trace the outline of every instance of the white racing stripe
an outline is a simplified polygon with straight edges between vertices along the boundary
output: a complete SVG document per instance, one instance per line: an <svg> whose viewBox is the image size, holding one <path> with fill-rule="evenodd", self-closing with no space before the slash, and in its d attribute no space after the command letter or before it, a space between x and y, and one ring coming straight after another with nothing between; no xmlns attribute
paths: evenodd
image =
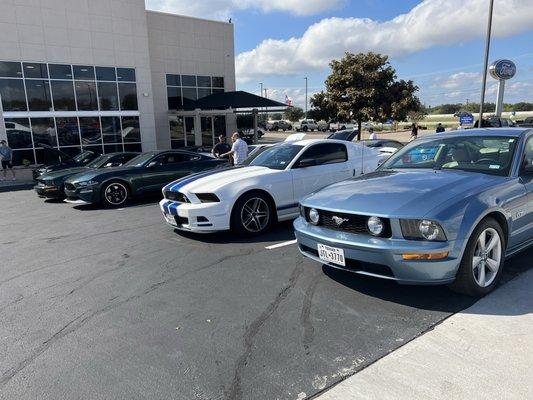
<svg viewBox="0 0 533 400"><path fill-rule="evenodd" d="M295 240L288 241L265 247L266 249L270 250L286 246L287 246L298 243L297 242L296 238Z"/></svg>

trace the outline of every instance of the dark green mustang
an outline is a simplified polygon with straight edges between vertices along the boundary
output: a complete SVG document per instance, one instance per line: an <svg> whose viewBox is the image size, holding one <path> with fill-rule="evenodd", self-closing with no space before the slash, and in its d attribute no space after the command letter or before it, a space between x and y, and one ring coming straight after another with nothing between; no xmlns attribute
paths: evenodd
<svg viewBox="0 0 533 400"><path fill-rule="evenodd" d="M131 160L133 158L139 155L139 153L129 152L119 152L115 153L110 153L99 156L84 166L59 170L42 174L37 179L37 184L34 188L39 197L51 199L65 199L64 186L65 181L70 177L77 174L87 172L98 169L102 169L120 166Z"/></svg>
<svg viewBox="0 0 533 400"><path fill-rule="evenodd" d="M207 155L181 150L163 150L143 153L131 160L123 166L106 170L92 170L75 175L66 180L65 187L66 201L75 204L101 204L108 207L117 207L125 205L130 198L157 193L168 183L179 178L198 172L228 165L227 160L216 159Z"/></svg>

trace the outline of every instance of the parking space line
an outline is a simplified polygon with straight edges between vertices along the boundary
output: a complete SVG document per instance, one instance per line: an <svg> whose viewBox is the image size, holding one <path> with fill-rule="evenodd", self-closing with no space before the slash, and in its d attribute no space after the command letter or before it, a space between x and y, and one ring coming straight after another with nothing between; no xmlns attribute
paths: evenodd
<svg viewBox="0 0 533 400"><path fill-rule="evenodd" d="M270 250L286 246L294 244L298 243L297 242L296 238L295 240L288 241L265 247L266 249Z"/></svg>

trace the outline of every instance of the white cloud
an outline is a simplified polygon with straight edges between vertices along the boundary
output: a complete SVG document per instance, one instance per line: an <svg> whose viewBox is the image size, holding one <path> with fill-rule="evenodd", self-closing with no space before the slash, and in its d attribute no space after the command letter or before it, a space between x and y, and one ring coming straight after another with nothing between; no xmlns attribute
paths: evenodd
<svg viewBox="0 0 533 400"><path fill-rule="evenodd" d="M223 19L225 20L231 17L232 13L239 10L254 9L264 12L271 12L278 11L287 12L296 15L311 15L339 7L345 0L193 0L146 0L146 5L148 9L157 11L170 12L185 15L206 18Z"/></svg>
<svg viewBox="0 0 533 400"><path fill-rule="evenodd" d="M435 46L462 43L484 36L488 4L487 0L425 0L415 7L409 12L383 22L362 18L327 18L309 27L301 37L284 40L267 39L251 50L239 54L236 59L237 80L243 82L269 75L289 75L312 69L322 69L328 66L331 59L340 58L346 52L362 52L371 51L383 53L395 57L406 55ZM533 2L529 0L496 0L493 25L493 35L497 37L509 36L533 28Z"/></svg>

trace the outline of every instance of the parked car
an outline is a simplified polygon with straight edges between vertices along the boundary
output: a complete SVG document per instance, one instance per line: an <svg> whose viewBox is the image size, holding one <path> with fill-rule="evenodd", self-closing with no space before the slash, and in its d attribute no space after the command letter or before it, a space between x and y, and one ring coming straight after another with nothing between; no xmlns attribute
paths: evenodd
<svg viewBox="0 0 533 400"><path fill-rule="evenodd" d="M129 199L159 192L168 183L178 178L209 169L228 165L227 161L196 153L180 150L149 151L136 157L120 167L86 171L72 176L65 181L65 193L67 197L66 202L77 204L101 204L108 207L116 207L125 205Z"/></svg>
<svg viewBox="0 0 533 400"><path fill-rule="evenodd" d="M240 130L239 133L240 134L242 139L248 144L253 144L254 140L254 130L252 129L247 129L243 130ZM264 134L264 132L260 129L258 129L257 134L259 140Z"/></svg>
<svg viewBox="0 0 533 400"><path fill-rule="evenodd" d="M37 178L37 184L34 189L39 197L51 199L65 199L64 185L65 181L70 177L79 173L87 172L92 170L109 168L121 166L133 158L139 155L139 153L129 152L118 152L116 153L109 153L98 157L82 167L71 168L45 173Z"/></svg>
<svg viewBox="0 0 533 400"><path fill-rule="evenodd" d="M352 141L357 137L358 131L357 129L352 128L350 129L341 130L330 134L327 138L327 139L340 140L348 141Z"/></svg>
<svg viewBox="0 0 533 400"><path fill-rule="evenodd" d="M273 120L275 121L271 121L267 122L267 129L270 131L277 131L281 130L283 131L292 130L292 127L293 128L291 123L284 120Z"/></svg>
<svg viewBox="0 0 533 400"><path fill-rule="evenodd" d="M523 122L519 124L519 127L529 128L533 128L533 117L527 117Z"/></svg>
<svg viewBox="0 0 533 400"><path fill-rule="evenodd" d="M515 127L517 126L515 122L508 118L496 117L497 116L492 116L487 118L483 118L483 120L482 127L491 128L502 128ZM479 127L479 120L476 120L474 127L475 128Z"/></svg>
<svg viewBox="0 0 533 400"><path fill-rule="evenodd" d="M366 140L362 142L365 146L373 148L377 150L381 153L389 156L395 153L399 150L404 147L404 144L400 142L395 140L385 139L376 139L374 140Z"/></svg>
<svg viewBox="0 0 533 400"><path fill-rule="evenodd" d="M197 232L223 231L231 229L242 235L252 235L264 232L275 222L295 218L298 214L298 202L305 196L331 183L372 171L377 167L380 154L376 151L351 142L323 140L305 140L285 142L268 147L255 156L249 157L244 166L222 171L211 171L178 180L166 186L163 190L164 199L160 203L160 208L167 223L174 228Z"/></svg>
<svg viewBox="0 0 533 400"><path fill-rule="evenodd" d="M310 131L314 131L319 129L319 127L316 121L312 119L303 119L305 120L301 120L298 124L294 124L297 131L301 131L305 132Z"/></svg>
<svg viewBox="0 0 533 400"><path fill-rule="evenodd" d="M330 132L334 132L342 130L352 130L356 128L356 125L352 122L341 121L335 120L333 120L328 123L328 129Z"/></svg>
<svg viewBox="0 0 533 400"><path fill-rule="evenodd" d="M533 245L533 130L517 129L476 129L443 135L432 135L410 143L387 160L376 172L331 185L301 201L301 216L294 223L299 249L305 256L332 267L391 280L406 284L450 284L454 290L474 296L485 295L495 288L501 277L505 259ZM426 159L420 159L417 155L430 146L436 150Z"/></svg>
<svg viewBox="0 0 533 400"><path fill-rule="evenodd" d="M85 150L74 156L71 156L51 146L40 143L39 146L43 148L44 152L44 163L32 170L33 179L36 181L42 175L53 171L84 166L96 158L99 155L91 151Z"/></svg>

